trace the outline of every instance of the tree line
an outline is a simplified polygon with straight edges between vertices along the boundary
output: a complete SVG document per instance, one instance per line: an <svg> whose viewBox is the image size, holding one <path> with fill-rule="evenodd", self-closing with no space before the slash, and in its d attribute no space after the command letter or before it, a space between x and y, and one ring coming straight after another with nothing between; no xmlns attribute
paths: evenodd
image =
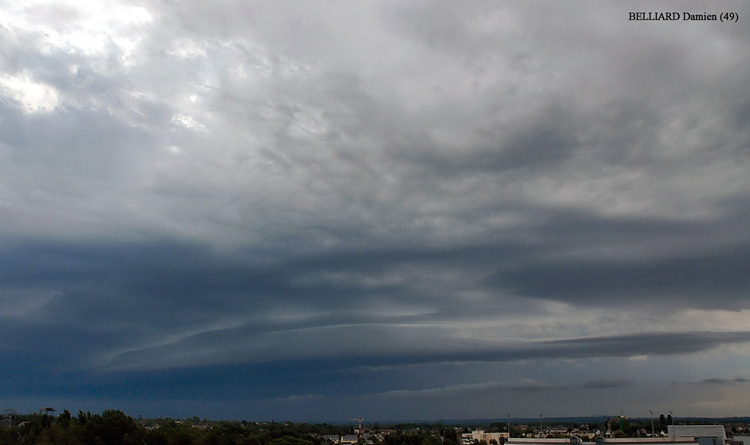
<svg viewBox="0 0 750 445"><path fill-rule="evenodd" d="M202 422L196 418L185 422L168 419L161 419L153 422L138 421L119 410L107 410L100 414L79 411L77 417L66 410L56 417L45 414L34 414L18 416L12 424L0 428L0 445L41 445L45 444L64 445L258 445L325 445L320 436L327 434L347 434L353 429L349 426L319 425L298 425L271 423L259 425L254 423L229 421L217 422Z"/></svg>

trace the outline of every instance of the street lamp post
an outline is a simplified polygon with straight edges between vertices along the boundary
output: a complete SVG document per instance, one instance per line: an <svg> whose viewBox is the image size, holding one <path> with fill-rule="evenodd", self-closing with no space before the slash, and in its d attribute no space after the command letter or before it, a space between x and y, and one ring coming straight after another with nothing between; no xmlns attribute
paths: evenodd
<svg viewBox="0 0 750 445"><path fill-rule="evenodd" d="M651 417L652 433L652 437L655 437L654 429L654 425L653 412L654 411L650 410L649 411Z"/></svg>
<svg viewBox="0 0 750 445"><path fill-rule="evenodd" d="M511 413L508 413L507 416L507 420L508 434L508 438L512 437L511 436L511 434L510 421Z"/></svg>
<svg viewBox="0 0 750 445"><path fill-rule="evenodd" d="M543 414L541 414L539 415L540 421L540 437L543 438L544 438L544 432L542 424L542 420Z"/></svg>

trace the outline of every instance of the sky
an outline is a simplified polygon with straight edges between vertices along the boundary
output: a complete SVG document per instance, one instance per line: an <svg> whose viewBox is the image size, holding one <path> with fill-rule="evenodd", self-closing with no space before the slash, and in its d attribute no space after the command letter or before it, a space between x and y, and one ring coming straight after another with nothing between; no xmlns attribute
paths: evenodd
<svg viewBox="0 0 750 445"><path fill-rule="evenodd" d="M314 421L451 419L624 414L633 417L672 411L675 417L750 415L750 209L750 6L747 2L483 1L116 1L28 1L0 2L0 406L27 413L49 405L60 411L120 409L133 416L224 419ZM739 21L630 21L629 12L738 13Z"/></svg>

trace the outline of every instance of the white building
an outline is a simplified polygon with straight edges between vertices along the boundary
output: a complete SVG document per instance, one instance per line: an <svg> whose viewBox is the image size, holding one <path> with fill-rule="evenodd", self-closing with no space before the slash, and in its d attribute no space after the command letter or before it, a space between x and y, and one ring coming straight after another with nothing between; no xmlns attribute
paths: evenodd
<svg viewBox="0 0 750 445"><path fill-rule="evenodd" d="M470 433L466 433L463 435L465 439L468 439L473 443L476 442L483 442L489 445L493 440L498 444L502 444L504 439L507 439L509 436L507 432L498 432L488 433L481 429L477 429ZM466 440L464 441L466 444Z"/></svg>
<svg viewBox="0 0 750 445"><path fill-rule="evenodd" d="M683 438L688 437L693 438L701 445L724 445L726 441L726 434L723 425L668 425L668 434L670 438Z"/></svg>
<svg viewBox="0 0 750 445"><path fill-rule="evenodd" d="M638 438L607 438L599 436L594 442L582 441L579 437L559 438L510 438L506 440L505 445L702 445L695 439L691 437Z"/></svg>

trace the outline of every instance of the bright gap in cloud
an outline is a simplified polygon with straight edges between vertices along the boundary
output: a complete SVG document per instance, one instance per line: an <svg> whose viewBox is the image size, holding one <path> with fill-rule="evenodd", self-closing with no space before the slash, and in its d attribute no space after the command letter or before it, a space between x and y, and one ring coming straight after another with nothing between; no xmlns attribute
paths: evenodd
<svg viewBox="0 0 750 445"><path fill-rule="evenodd" d="M4 95L10 96L14 100L20 104L24 113L28 114L45 113L53 111L59 104L59 100L57 90L52 86L32 80L26 71L14 76L6 75L0 78L0 86Z"/></svg>
<svg viewBox="0 0 750 445"><path fill-rule="evenodd" d="M108 57L112 42L119 48L122 64L133 65L137 48L142 39L137 29L154 23L154 16L144 7L121 4L117 2L104 2L84 1L73 4L62 4L57 2L26 4L3 12L13 19L4 25L16 35L36 36L40 49L47 54L59 51L69 54Z"/></svg>

